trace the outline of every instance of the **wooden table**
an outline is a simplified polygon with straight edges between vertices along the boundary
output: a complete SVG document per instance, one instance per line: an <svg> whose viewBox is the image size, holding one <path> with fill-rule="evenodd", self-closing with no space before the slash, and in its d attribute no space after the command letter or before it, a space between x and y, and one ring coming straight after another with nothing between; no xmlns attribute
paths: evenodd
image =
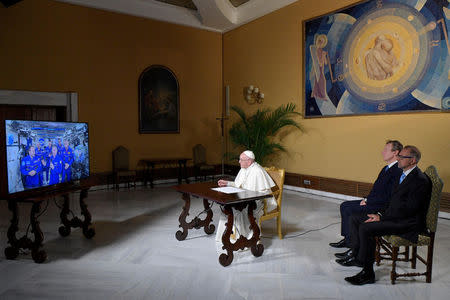
<svg viewBox="0 0 450 300"><path fill-rule="evenodd" d="M149 180L152 189L153 187L154 173L155 165L171 165L178 164L178 184L182 183L183 174L186 183L189 183L186 164L188 160L191 160L191 158L186 158L182 157L180 158L158 158L140 159L139 164L145 165L144 182L145 186Z"/></svg>
<svg viewBox="0 0 450 300"><path fill-rule="evenodd" d="M212 190L211 188L218 187L216 183L210 182L201 182L203 183L187 184L174 186L173 188L181 193L185 204L179 217L179 226L183 229L176 232L176 238L180 241L185 239L188 234L188 230L193 228L197 229L204 228L205 233L210 234L214 233L215 227L211 222L213 217L213 213L211 209L210 202L214 202L219 204L227 217L226 229L222 236L222 240L223 248L228 252L220 254L219 261L222 266L229 266L233 260L233 252L249 246L253 255L257 257L261 256L264 250L264 246L258 243L260 236L260 230L252 213L256 208L256 200L260 200L269 197L271 193L264 193L246 190L246 191L233 194L228 194ZM233 244L230 240L234 221L233 208L241 211L248 206L248 216L253 233L252 237L249 239L241 235ZM206 217L202 220L197 216L188 223L185 219L189 214L191 196L198 198L203 198L204 213L206 211Z"/></svg>
<svg viewBox="0 0 450 300"><path fill-rule="evenodd" d="M79 185L67 184L52 190L48 189L16 195L12 195L6 199L8 202L8 208L12 213L11 223L7 233L9 246L5 248L5 255L7 259L15 259L18 255L20 249L30 249L33 260L37 263L43 263L47 258L47 254L43 247L44 235L40 228L38 218L43 212L41 212L41 204L45 201L58 196L62 196L64 200L61 208L60 217L62 226L58 230L61 236L68 236L71 232L71 228L81 227L83 231L84 236L89 239L95 235L95 231L91 223L91 215L84 200L87 196L90 185ZM34 236L34 241L28 238L27 234L17 240L16 233L19 229L18 203L31 203L30 220L31 231ZM71 192L80 191L80 195L79 202L81 210L81 215L83 215L83 220L73 215L69 207L69 197ZM67 219L70 212L74 218Z"/></svg>

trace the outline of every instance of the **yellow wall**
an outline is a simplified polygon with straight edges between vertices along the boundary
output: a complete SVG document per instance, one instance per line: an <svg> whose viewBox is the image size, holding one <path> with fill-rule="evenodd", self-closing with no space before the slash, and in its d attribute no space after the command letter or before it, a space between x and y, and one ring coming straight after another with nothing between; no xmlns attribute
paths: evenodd
<svg viewBox="0 0 450 300"><path fill-rule="evenodd" d="M47 0L26 0L7 8L0 4L0 89L43 91L73 91L78 93L79 105L79 120L89 122L90 130L91 172L109 171L112 167L112 150L120 144L130 148L131 166L135 166L140 157L166 157L183 156L192 157L192 147L197 143L203 143L208 149L208 162L220 163L220 129L216 117L220 116L222 99L222 34L119 14ZM138 78L142 71L153 63L167 66L176 74L180 87L180 134L138 134Z"/></svg>
<svg viewBox="0 0 450 300"><path fill-rule="evenodd" d="M381 151L387 139L398 139L404 144L416 145L422 152L422 161L418 164L422 169L431 164L436 165L445 185L444 190L450 192L450 165L449 161L450 147L450 113L435 113L391 114L369 116L334 117L315 119L299 119L308 132L304 134L296 133L287 136L284 141L290 154L280 156L276 163L290 172L365 182L373 182L382 164ZM302 90L303 74L302 68L303 42L302 21L324 14L356 2L352 1L315 0L313 6L312 1L300 1L229 32L224 35L224 85L230 85L232 105L237 105L250 112L265 106L274 107L293 101L302 112L302 102L304 98ZM260 87L266 97L263 105L247 105L243 97L243 88L251 84Z"/></svg>
<svg viewBox="0 0 450 300"><path fill-rule="evenodd" d="M79 119L90 123L92 172L111 171L111 152L118 144L130 148L131 164L135 165L139 158L153 156L191 156L192 146L198 143L206 144L208 151L208 162L220 163L220 128L216 118L221 114L222 88L222 34L47 0L21 1L8 9L0 5L0 89L44 91L76 91L79 96ZM372 183L382 163L380 152L386 139L398 139L405 144L417 145L423 151L422 168L430 164L436 165L445 184L444 190L450 192L449 136L450 118L449 113L416 113L387 115L300 119L306 130L305 134L294 133L283 139L290 154L281 156L275 163L290 172L359 181ZM302 60L303 50L302 21L348 5L356 1L315 0L313 7L310 1L300 1L238 28L223 35L224 83L231 86L231 103L253 112L258 106L250 106L243 101L243 88L251 84L259 86L266 96L263 106L275 107L293 101L302 112ZM166 65L174 71L180 83L181 134L138 134L138 77L143 70L153 64Z"/></svg>

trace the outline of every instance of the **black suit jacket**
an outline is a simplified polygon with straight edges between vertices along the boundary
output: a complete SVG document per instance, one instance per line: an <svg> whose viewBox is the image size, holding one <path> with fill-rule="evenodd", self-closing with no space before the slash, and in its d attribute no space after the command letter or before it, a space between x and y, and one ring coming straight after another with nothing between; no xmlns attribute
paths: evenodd
<svg viewBox="0 0 450 300"><path fill-rule="evenodd" d="M396 181L402 173L402 170L399 168L397 162L395 164L386 171L385 172L385 167L382 168L367 198L367 209L374 211L380 210L384 208L389 200L391 195L392 189Z"/></svg>
<svg viewBox="0 0 450 300"><path fill-rule="evenodd" d="M425 230L425 221L427 210L429 205L431 189L431 180L416 166L408 175L400 185L399 180L400 176L397 177L393 187L392 194L388 203L384 211L382 211L380 221L391 221L403 224L408 227L408 231L400 236L413 242L417 242L418 234Z"/></svg>

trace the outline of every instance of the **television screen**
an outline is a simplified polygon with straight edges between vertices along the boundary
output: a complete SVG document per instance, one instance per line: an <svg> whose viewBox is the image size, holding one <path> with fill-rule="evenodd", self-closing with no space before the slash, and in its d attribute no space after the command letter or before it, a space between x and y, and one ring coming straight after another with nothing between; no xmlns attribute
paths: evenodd
<svg viewBox="0 0 450 300"><path fill-rule="evenodd" d="M89 177L89 157L88 134L88 123L82 123L10 120L5 120L6 153L7 159L8 194L44 187L77 180Z"/></svg>

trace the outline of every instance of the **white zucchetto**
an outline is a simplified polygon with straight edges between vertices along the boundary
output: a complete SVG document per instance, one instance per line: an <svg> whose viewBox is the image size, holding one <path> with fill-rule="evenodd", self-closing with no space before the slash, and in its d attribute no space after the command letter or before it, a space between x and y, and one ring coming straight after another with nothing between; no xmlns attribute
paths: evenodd
<svg viewBox="0 0 450 300"><path fill-rule="evenodd" d="M249 150L247 150L242 153L247 156L249 158L253 160L255 160L255 156L253 152Z"/></svg>

